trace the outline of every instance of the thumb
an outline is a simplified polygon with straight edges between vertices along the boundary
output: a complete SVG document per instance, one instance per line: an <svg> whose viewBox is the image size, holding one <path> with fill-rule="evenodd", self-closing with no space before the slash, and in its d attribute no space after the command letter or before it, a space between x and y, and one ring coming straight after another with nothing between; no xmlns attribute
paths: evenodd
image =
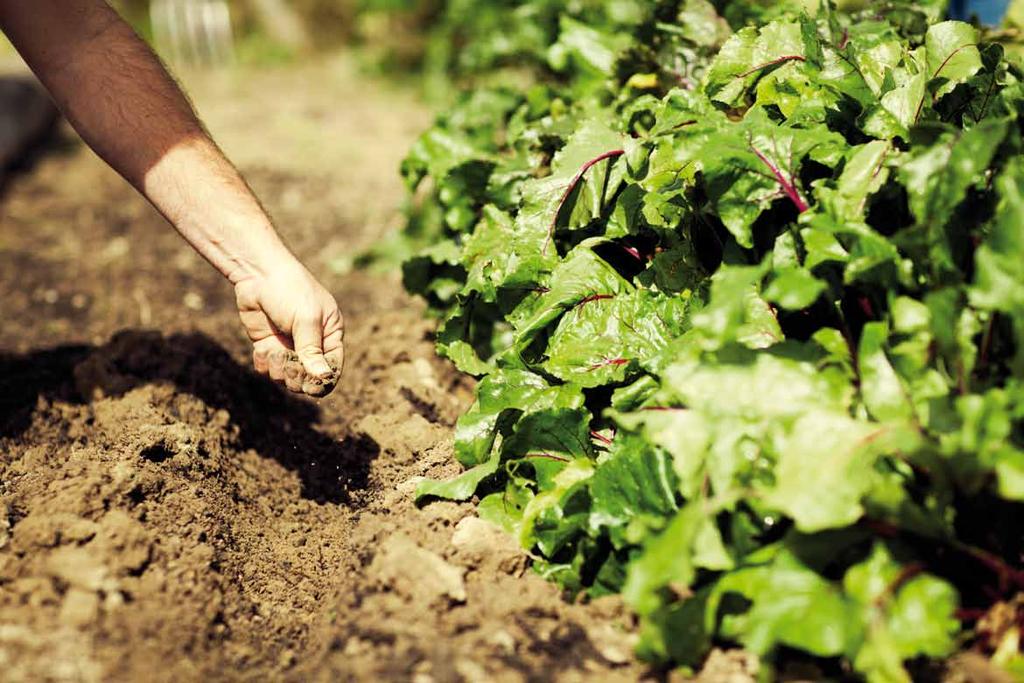
<svg viewBox="0 0 1024 683"><path fill-rule="evenodd" d="M331 369L324 356L323 347L323 323L318 317L309 318L304 316L296 318L292 332L292 338L295 350L306 372L315 377L320 377L332 373Z"/></svg>

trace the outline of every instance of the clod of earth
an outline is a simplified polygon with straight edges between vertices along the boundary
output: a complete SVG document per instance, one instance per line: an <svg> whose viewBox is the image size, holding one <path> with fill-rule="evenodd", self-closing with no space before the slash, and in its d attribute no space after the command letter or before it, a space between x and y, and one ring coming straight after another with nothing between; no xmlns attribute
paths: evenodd
<svg viewBox="0 0 1024 683"><path fill-rule="evenodd" d="M342 370L332 356L326 358L331 371L324 375L316 376L306 372L297 353L292 350L279 351L287 385L290 390L302 393L315 398L321 398L330 394L336 387L342 375Z"/></svg>
<svg viewBox="0 0 1024 683"><path fill-rule="evenodd" d="M395 534L382 543L368 571L390 589L408 598L428 603L435 603L447 601L464 602L467 597L463 576L465 571L449 563L435 553L421 547L404 534Z"/></svg>
<svg viewBox="0 0 1024 683"><path fill-rule="evenodd" d="M342 370L333 366L330 373L321 377L306 375L302 383L302 392L310 396L320 398L329 395L337 386L342 374ZM330 364L335 366L332 360Z"/></svg>

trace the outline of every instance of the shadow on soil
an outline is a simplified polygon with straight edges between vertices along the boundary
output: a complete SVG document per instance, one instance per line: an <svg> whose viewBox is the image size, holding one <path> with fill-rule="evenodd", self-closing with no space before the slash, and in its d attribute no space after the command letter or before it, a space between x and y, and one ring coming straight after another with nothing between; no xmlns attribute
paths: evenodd
<svg viewBox="0 0 1024 683"><path fill-rule="evenodd" d="M195 396L212 408L226 410L239 431L239 449L251 449L282 464L300 477L303 497L322 503L351 503L351 493L368 487L370 463L377 457L380 448L371 439L346 437L340 441L316 429L321 409L307 400L294 397L264 377L239 364L217 342L202 334L181 334L164 337L161 333L131 330L119 333L104 347L71 345L17 355L0 352L0 438L18 438L31 424L33 412L40 398L87 405L98 390L106 397L115 397L147 384L169 382L179 391Z"/></svg>

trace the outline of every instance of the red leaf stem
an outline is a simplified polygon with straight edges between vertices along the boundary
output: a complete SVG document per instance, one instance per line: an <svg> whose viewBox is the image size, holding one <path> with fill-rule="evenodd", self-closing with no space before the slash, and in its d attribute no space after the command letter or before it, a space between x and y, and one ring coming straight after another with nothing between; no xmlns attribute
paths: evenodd
<svg viewBox="0 0 1024 683"><path fill-rule="evenodd" d="M929 80L933 80L938 77L941 72L953 58L963 50L972 47L977 47L977 44L967 44L959 47L952 51L936 70ZM928 95L927 91L922 97L915 113L914 122L916 123L920 118L923 108L924 103Z"/></svg>
<svg viewBox="0 0 1024 683"><path fill-rule="evenodd" d="M1024 589L1024 570L1011 565L994 553L971 545L952 540L948 544L951 549L973 559L996 575L999 581L999 593L1005 593L1012 587L1016 590ZM862 522L866 528L885 538L894 538L900 535L902 531L898 526L883 520L865 518Z"/></svg>
<svg viewBox="0 0 1024 683"><path fill-rule="evenodd" d="M622 245L622 249L628 254L634 258L638 261L642 263L644 260L638 249L635 247L630 246Z"/></svg>
<svg viewBox="0 0 1024 683"><path fill-rule="evenodd" d="M567 458L549 453L537 452L539 453L530 453L523 457L528 459L533 458L545 459L550 460L567 463L571 461L569 458Z"/></svg>
<svg viewBox="0 0 1024 683"><path fill-rule="evenodd" d="M886 588L883 594L876 598L875 605L880 607L889 602L902 587L910 580L924 572L927 569L923 563L913 563L903 567L900 572Z"/></svg>
<svg viewBox="0 0 1024 683"><path fill-rule="evenodd" d="M575 307L577 308L596 301L614 299L616 295L612 294L593 294L586 297L579 302Z"/></svg>
<svg viewBox="0 0 1024 683"><path fill-rule="evenodd" d="M744 78L760 70L783 64L792 61L806 62L805 56L797 55L786 55L771 61L758 65L747 71L742 73L737 77Z"/></svg>
<svg viewBox="0 0 1024 683"><path fill-rule="evenodd" d="M960 621L966 621L971 622L979 620L988 613L986 610L973 608L960 608L955 611L955 618Z"/></svg>
<svg viewBox="0 0 1024 683"><path fill-rule="evenodd" d="M613 359L608 359L596 364L590 366L588 370L596 370L604 367L625 365L631 362L630 359L622 358L615 358Z"/></svg>
<svg viewBox="0 0 1024 683"><path fill-rule="evenodd" d="M555 230L558 216L561 212L564 205L573 191L582 179L586 172L596 165L606 160L616 158L624 154L625 149L616 149L601 154L585 163L578 173L574 177L570 182L561 196L551 221L546 239L542 249L542 254L546 254L547 248L553 237Z"/></svg>
<svg viewBox="0 0 1024 683"><path fill-rule="evenodd" d="M842 51L846 48L849 43L850 36L849 29L844 29L844 31L840 42L838 46L838 50Z"/></svg>
<svg viewBox="0 0 1024 683"><path fill-rule="evenodd" d="M978 367L981 368L987 365L992 344L995 324L998 317L998 313L993 313L988 322L984 331L979 357Z"/></svg>
<svg viewBox="0 0 1024 683"><path fill-rule="evenodd" d="M595 430L591 430L590 433L591 437L599 441L605 445L612 445L613 441L599 432Z"/></svg>
<svg viewBox="0 0 1024 683"><path fill-rule="evenodd" d="M860 296L858 299L858 303L862 311L868 318L872 320L876 317L871 303L869 299L865 296Z"/></svg>
<svg viewBox="0 0 1024 683"><path fill-rule="evenodd" d="M1012 585L1016 591L1024 587L1024 571L1010 565L997 555L983 549L964 544L955 544L957 549L974 559L994 573L998 577L1000 584L1000 589L1004 594Z"/></svg>
<svg viewBox="0 0 1024 683"><path fill-rule="evenodd" d="M751 144L750 148L755 155L767 166L774 177L781 187L783 191L796 207L800 214L808 210L808 205L802 197L792 181L786 179L779 168L766 156Z"/></svg>
<svg viewBox="0 0 1024 683"><path fill-rule="evenodd" d="M945 59L932 76L932 79L936 78L952 59L954 57L961 51L969 47L977 47L977 44L966 44L957 48Z"/></svg>

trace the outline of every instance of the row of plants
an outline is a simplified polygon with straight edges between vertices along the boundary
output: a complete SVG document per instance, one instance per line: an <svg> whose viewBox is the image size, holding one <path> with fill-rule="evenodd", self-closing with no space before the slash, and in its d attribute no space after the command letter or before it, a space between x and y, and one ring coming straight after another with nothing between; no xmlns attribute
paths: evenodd
<svg viewBox="0 0 1024 683"><path fill-rule="evenodd" d="M972 647L1000 666L1024 676L1019 640L1022 613L1011 601L1024 587L1024 385L1024 190L1022 70L971 24L943 20L943 2L877 2L864 9L779 2L658 1L496 3L481 45L539 30L531 48L499 61L530 65L520 85L469 91L419 139L402 168L413 198L405 240L420 250L404 267L405 283L439 314L438 351L479 381L474 405L458 422L455 451L466 472L451 481L422 481L418 498L479 499L479 513L517 537L541 573L575 595L621 593L640 618L639 655L654 662L697 667L715 643L737 644L774 663L802 656L828 676L904 682L957 650ZM489 71L491 57L469 51L459 55Z"/></svg>

